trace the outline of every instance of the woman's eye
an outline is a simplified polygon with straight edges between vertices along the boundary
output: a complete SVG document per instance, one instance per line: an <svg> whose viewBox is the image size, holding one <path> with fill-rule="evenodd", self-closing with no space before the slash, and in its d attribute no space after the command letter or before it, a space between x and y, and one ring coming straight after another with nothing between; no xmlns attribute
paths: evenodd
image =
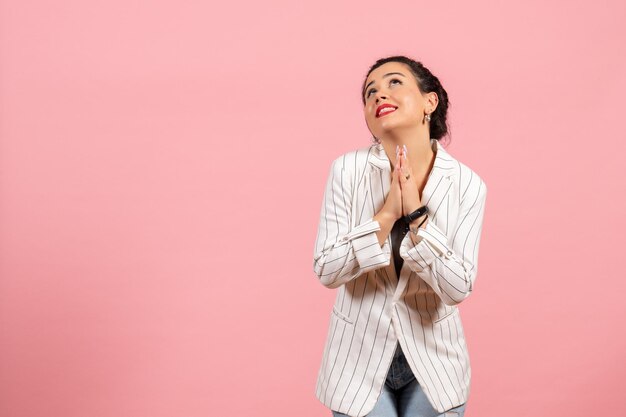
<svg viewBox="0 0 626 417"><path fill-rule="evenodd" d="M375 91L375 89L371 89L367 92L366 97L367 98L369 98L370 94L374 91ZM399 80L397 79L393 79L391 80L390 81L390 85L395 81L399 82L401 84L403 83Z"/></svg>

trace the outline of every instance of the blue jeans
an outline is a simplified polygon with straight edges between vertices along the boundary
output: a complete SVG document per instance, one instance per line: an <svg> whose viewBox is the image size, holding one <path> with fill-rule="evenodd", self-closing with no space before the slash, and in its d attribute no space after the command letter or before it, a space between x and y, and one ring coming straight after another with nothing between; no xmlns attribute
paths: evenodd
<svg viewBox="0 0 626 417"><path fill-rule="evenodd" d="M466 403L442 413L437 412L431 405L409 366L399 344L398 344L382 391L373 409L366 417L463 417L466 407ZM332 410L333 417L350 417L345 414Z"/></svg>

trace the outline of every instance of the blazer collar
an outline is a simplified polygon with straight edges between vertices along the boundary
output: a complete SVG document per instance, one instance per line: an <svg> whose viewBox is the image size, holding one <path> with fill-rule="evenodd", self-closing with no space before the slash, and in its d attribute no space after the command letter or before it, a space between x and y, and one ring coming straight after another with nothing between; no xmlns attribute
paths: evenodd
<svg viewBox="0 0 626 417"><path fill-rule="evenodd" d="M458 165L456 161L443 147L438 140L430 138L432 150L436 152L435 160L429 176L440 176L447 177L456 174ZM368 161L374 167L382 170L391 171L391 167L389 159L382 144L373 144Z"/></svg>

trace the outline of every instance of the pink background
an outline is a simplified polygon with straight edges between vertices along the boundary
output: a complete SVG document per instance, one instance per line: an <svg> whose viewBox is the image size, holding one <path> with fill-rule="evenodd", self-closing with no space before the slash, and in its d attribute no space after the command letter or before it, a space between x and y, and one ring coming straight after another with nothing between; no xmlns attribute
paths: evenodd
<svg viewBox="0 0 626 417"><path fill-rule="evenodd" d="M477 283L473 295L460 306L472 361L473 379L466 417L515 416L587 416L624 412L626 281L622 267L626 211L624 103L626 91L625 32L626 3L622 1L479 2L325 2L77 1L7 0L0 2L0 415L4 417L331 416L313 394L335 290L323 288L311 268L323 188L332 158L369 143L359 92L364 75L377 58L402 53L420 60L439 77L450 96L451 154L480 174L489 187Z"/></svg>

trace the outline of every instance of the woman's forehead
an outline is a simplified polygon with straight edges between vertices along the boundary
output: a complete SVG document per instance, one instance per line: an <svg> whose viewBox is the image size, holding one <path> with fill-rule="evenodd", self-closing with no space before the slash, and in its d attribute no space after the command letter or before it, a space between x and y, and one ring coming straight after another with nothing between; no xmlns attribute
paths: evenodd
<svg viewBox="0 0 626 417"><path fill-rule="evenodd" d="M397 62L390 62L382 65L371 72L366 81L366 85L370 84L371 82L386 76L393 73L403 75L408 77L408 72L404 64Z"/></svg>

